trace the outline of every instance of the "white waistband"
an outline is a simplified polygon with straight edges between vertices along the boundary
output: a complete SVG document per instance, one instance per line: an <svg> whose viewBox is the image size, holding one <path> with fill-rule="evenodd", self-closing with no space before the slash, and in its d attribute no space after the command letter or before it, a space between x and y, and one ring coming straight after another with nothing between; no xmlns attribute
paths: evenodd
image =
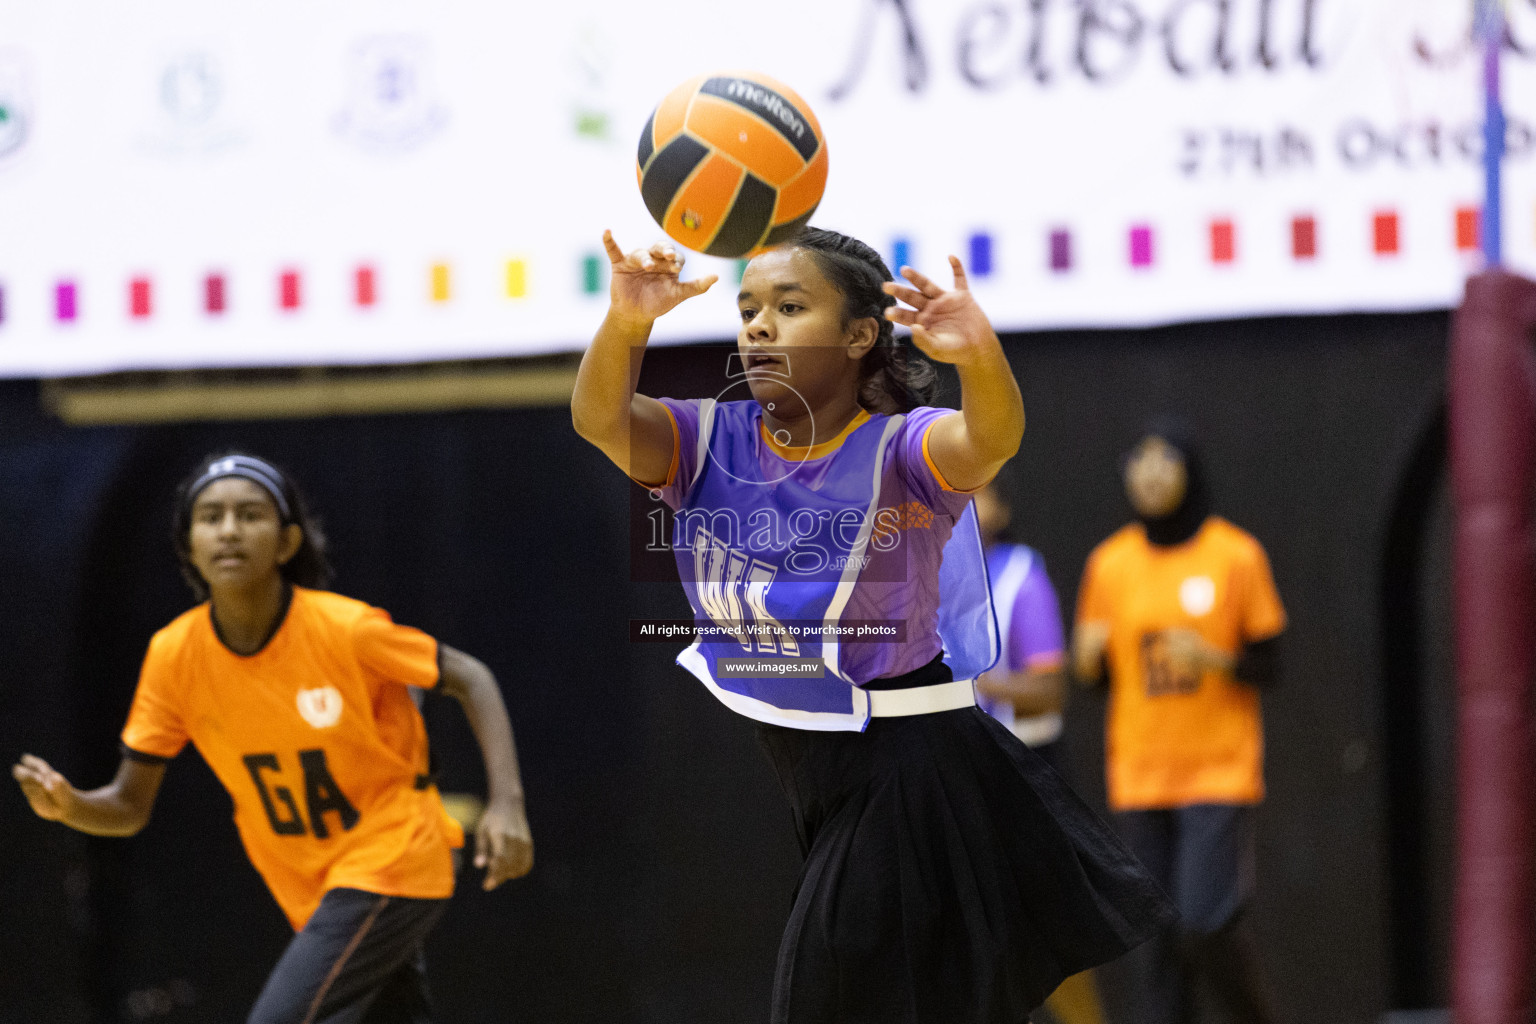
<svg viewBox="0 0 1536 1024"><path fill-rule="evenodd" d="M891 690L867 690L871 717L899 717L953 710L972 706L976 704L972 678L938 684Z"/></svg>

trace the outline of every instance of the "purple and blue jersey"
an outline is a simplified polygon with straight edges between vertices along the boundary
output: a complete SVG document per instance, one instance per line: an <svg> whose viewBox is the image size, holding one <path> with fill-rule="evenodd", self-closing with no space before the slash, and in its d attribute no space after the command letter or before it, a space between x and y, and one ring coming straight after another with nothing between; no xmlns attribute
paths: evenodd
<svg viewBox="0 0 1536 1024"><path fill-rule="evenodd" d="M1007 668L1011 671L1059 664L1064 656L1064 634L1057 596L1038 551L1023 545L998 543L987 549L987 562L999 627L1004 636L1004 650Z"/></svg>
<svg viewBox="0 0 1536 1024"><path fill-rule="evenodd" d="M1029 669L1055 669L1064 659L1064 636L1058 599L1039 553L1024 545L997 543L988 548L986 557L996 616L1002 637L1003 663L1012 673ZM984 710L1013 729L1020 739L1034 747L1055 740L1062 730L1059 712L1026 718L1016 716L1011 703L979 700Z"/></svg>
<svg viewBox="0 0 1536 1024"><path fill-rule="evenodd" d="M662 399L678 430L674 462L658 496L676 512L673 541L679 571L700 627L700 639L678 659L731 708L759 720L805 729L861 730L868 721L868 703L859 684L920 669L942 653L956 679L971 678L991 665L1000 652L970 495L949 489L925 450L932 423L951 410L923 407L899 417L861 413L837 437L810 448L788 448L767 435L758 403ZM768 670L770 661L797 662L820 677L751 673L752 658Z"/></svg>

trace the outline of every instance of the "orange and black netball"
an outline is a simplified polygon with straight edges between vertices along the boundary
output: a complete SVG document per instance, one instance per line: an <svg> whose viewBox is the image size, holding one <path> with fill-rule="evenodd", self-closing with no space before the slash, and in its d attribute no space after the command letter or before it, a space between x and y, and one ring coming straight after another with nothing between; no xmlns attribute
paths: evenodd
<svg viewBox="0 0 1536 1024"><path fill-rule="evenodd" d="M785 85L756 73L724 73L694 77L671 91L654 110L642 131L637 156L637 175L643 200L654 219L671 238L695 251L723 258L746 257L788 240L807 224L825 192L828 165L827 146L815 116L803 99Z"/></svg>

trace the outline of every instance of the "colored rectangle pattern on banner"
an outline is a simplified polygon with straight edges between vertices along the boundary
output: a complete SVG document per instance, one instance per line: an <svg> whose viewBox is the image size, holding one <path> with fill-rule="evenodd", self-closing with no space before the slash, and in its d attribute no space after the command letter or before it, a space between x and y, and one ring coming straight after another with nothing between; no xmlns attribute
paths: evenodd
<svg viewBox="0 0 1536 1024"><path fill-rule="evenodd" d="M206 275L204 282L204 309L207 314L214 315L223 314L226 310L226 280L223 275L215 273Z"/></svg>
<svg viewBox="0 0 1536 1024"><path fill-rule="evenodd" d="M49 17L9 19L0 53L0 96L13 123L39 127L0 143L0 265L7 304L0 376L52 376L140 369L404 362L520 356L583 350L601 318L608 266L598 242L607 227L627 252L665 239L637 188L635 143L660 99L678 84L676 26L685 25L689 53L721 53L788 84L813 108L828 155L826 186L810 224L846 232L938 281L948 253L964 254L978 297L998 331L1131 327L1256 315L1425 310L1456 306L1475 261L1482 189L1480 67L1467 43L1469 11L1429 0L1116 0L1112 3L776 0L772 19L752 6L676 0L665 18L641 17L626 0L586 0L550 6L531 36L519 5L453 5L381 27L375 0L279 1L224 10L215 36L198 35L195 0L139 0L131 18L103 18L91 0L48 0ZM1501 70L1509 144L1504 166L1504 263L1512 272L1536 276L1536 145L1536 61L1516 46ZM721 340L736 334L735 289L724 284L677 306L654 324L656 342ZM689 252L686 276L738 277L740 263ZM1536 40L1536 6L1506 4L1510 40ZM167 88L197 68L195 117ZM942 122L945 144L911 135L912 127ZM145 304L124 295L131 277L151 279ZM505 98L528 100L513 125ZM69 325L70 344L53 344L58 325Z"/></svg>
<svg viewBox="0 0 1536 1024"><path fill-rule="evenodd" d="M152 298L151 283L148 278L135 278L130 283L130 313L132 317L139 319L148 318L152 311Z"/></svg>
<svg viewBox="0 0 1536 1024"><path fill-rule="evenodd" d="M301 278L298 271L285 271L279 275L279 305L284 310L297 310L301 304Z"/></svg>
<svg viewBox="0 0 1536 1024"><path fill-rule="evenodd" d="M55 287L55 318L61 322L72 322L76 320L78 312L77 305L77 285L71 281L60 281Z"/></svg>

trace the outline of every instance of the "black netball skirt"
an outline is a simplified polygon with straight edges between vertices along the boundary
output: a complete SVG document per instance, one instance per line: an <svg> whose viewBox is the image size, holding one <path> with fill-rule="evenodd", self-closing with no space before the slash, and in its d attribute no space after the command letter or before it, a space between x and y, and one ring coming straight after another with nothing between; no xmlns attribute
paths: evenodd
<svg viewBox="0 0 1536 1024"><path fill-rule="evenodd" d="M1042 760L990 716L973 708L871 721L865 732L816 732L762 724L759 734L793 810L805 862L779 952L773 999L772 1024L1021 1024L1065 977L1123 954L1170 924L1176 914L1160 887L1105 825ZM947 682L949 670L938 661L906 676L872 682L871 689Z"/></svg>

